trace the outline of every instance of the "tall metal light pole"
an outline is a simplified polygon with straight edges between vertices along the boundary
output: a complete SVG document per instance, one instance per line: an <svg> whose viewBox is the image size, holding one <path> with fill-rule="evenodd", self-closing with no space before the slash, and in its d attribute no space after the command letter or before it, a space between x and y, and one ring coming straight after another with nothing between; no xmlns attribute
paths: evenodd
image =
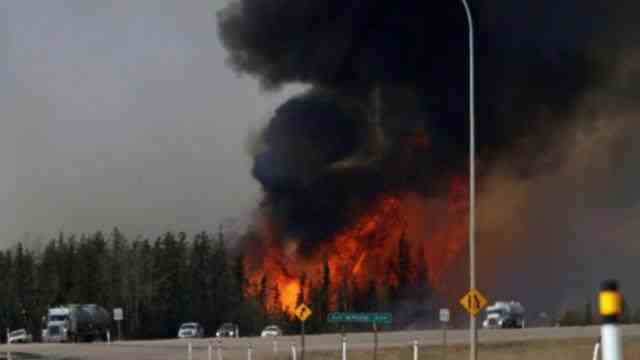
<svg viewBox="0 0 640 360"><path fill-rule="evenodd" d="M469 233L470 289L476 289L475 258L475 122L474 75L474 42L473 19L470 8L466 0L461 0L465 10L468 25L469 67L469 159ZM476 317L472 314L470 317L470 360L477 360L477 338Z"/></svg>

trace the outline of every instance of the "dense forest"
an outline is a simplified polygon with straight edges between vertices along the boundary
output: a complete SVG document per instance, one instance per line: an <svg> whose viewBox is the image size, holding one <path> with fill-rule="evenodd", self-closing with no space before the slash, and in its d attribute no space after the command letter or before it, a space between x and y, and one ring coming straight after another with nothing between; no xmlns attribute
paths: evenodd
<svg viewBox="0 0 640 360"><path fill-rule="evenodd" d="M238 323L242 335L255 335L267 324L279 324L287 334L299 331L299 323L286 312L275 310L265 311L267 278L260 282L258 289L251 289L244 272L243 255L241 250L230 246L221 234L199 233L192 237L184 233L167 233L153 240L141 238L129 239L117 229L106 235L101 232L81 236L62 234L50 240L37 253L21 244L0 253L0 304L0 329L27 328L37 339L41 332L43 317L50 306L72 303L96 303L110 310L120 307L124 310L123 332L126 338L156 338L176 336L178 327L182 322L197 321L203 325L207 335L212 335L223 322ZM399 299L399 293L391 293L384 296L372 284L364 289L355 289L347 287L339 293L340 311L389 311L391 302ZM306 330L311 333L340 330L328 322L330 277L326 272L321 285L309 291L308 299L298 298L311 305L314 315L307 321Z"/></svg>
<svg viewBox="0 0 640 360"><path fill-rule="evenodd" d="M37 341L41 333L43 317L50 306L72 303L96 303L110 310L119 307L123 308L125 316L122 326L125 339L175 337L181 322L198 321L204 326L207 336L212 336L223 322L238 323L241 336L257 334L267 324L278 324L289 334L299 332L299 322L282 310L265 311L268 279L263 278L256 288L249 289L244 263L241 249L230 247L221 233L214 235L203 231L189 238L187 234L169 232L153 240L141 238L129 239L116 228L108 236L99 231L91 235L76 236L62 233L44 245L41 251L35 251L20 244L0 253L0 311L0 329L27 328ZM298 301L309 304L315 314L306 322L306 331L310 333L337 331L343 329L326 322L328 311L391 311L394 317L393 328L403 328L409 325L406 319L431 318L436 315L424 313L424 307L416 306L416 298L423 302L430 297L428 288L417 289L414 284L401 284L402 288L377 289L374 282L362 289L345 284L340 286L337 309L330 309L330 276L326 265L321 284L310 290L306 300L300 295ZM570 309L551 320L562 325L586 325L598 321L592 316L591 305L588 301L584 309ZM623 322L640 322L640 312L632 313L628 307ZM348 331L367 330L364 326L349 326ZM4 342L5 332L0 330L0 337ZM409 263L398 258L400 264Z"/></svg>

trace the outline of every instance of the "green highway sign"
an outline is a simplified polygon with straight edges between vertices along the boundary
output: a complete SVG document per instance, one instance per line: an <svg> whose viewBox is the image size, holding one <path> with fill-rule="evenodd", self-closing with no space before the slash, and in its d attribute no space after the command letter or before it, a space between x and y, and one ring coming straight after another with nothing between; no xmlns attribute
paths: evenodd
<svg viewBox="0 0 640 360"><path fill-rule="evenodd" d="M342 312L333 312L328 315L327 321L333 323L375 323L392 324L392 313L364 313Z"/></svg>

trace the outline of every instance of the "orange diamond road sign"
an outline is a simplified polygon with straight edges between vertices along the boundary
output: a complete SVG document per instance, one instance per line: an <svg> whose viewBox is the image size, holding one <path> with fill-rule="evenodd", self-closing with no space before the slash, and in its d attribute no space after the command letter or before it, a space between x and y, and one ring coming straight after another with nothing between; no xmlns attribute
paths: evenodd
<svg viewBox="0 0 640 360"><path fill-rule="evenodd" d="M469 292L460 299L460 303L470 314L474 316L478 314L487 304L487 300L482 293L475 289L470 289Z"/></svg>
<svg viewBox="0 0 640 360"><path fill-rule="evenodd" d="M299 305L295 310L295 314L300 320L304 322L312 313L312 310L303 303L304 304Z"/></svg>

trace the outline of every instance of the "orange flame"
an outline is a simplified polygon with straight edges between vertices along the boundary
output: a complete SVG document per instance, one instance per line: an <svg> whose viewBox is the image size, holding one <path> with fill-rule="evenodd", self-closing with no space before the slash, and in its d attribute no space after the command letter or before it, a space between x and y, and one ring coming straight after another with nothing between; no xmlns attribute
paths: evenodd
<svg viewBox="0 0 640 360"><path fill-rule="evenodd" d="M422 278L438 291L443 280L443 275L465 246L467 237L468 202L464 179L455 179L446 198L428 199L416 194L383 195L366 211L358 216L352 224L326 241L318 245L310 256L302 256L297 253L298 239L283 239L279 232L266 217L253 247L255 252L249 254L246 263L250 286L247 292L251 297L260 294L261 281L266 277L269 284L266 307L268 311L283 310L291 314L300 300L308 301L309 289L321 286L324 263L328 264L330 272L330 289L331 307L336 308L338 290L343 283L348 282L360 288L372 282L379 286L398 286L398 274L394 270L398 260L398 249L402 238L409 247L411 270L407 277L414 280Z"/></svg>

